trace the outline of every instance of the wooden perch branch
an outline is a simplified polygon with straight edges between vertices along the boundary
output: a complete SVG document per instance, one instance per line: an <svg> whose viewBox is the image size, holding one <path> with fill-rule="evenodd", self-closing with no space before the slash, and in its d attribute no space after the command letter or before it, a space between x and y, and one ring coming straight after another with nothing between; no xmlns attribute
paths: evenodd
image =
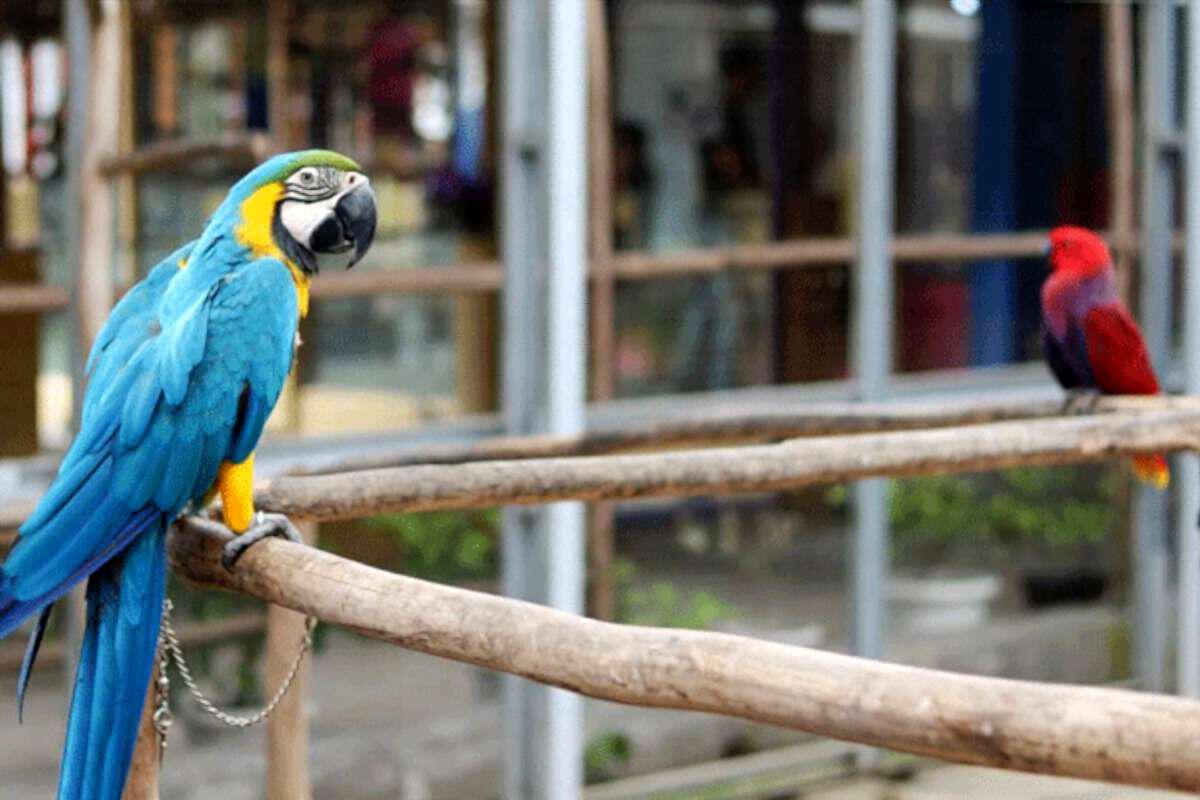
<svg viewBox="0 0 1200 800"><path fill-rule="evenodd" d="M1116 690L1031 683L912 668L723 634L626 626L590 620L534 604L434 584L386 572L285 541L269 539L249 550L231 574L220 565L219 552L228 535L220 526L190 518L171 539L170 555L174 569L193 581L243 592L417 651L511 673L593 697L634 705L707 711L957 762L1155 787L1200 791L1200 703L1178 698Z"/></svg>
<svg viewBox="0 0 1200 800"><path fill-rule="evenodd" d="M256 506L300 519L337 520L396 512L472 508L573 500L587 501L783 490L875 476L899 477L921 474L970 472L1024 465L1054 465L1087 462L1140 453L1200 448L1200 411L1167 410L1151 412L1123 412L1094 416L1012 421L954 428L795 439L775 444L662 453L476 462L456 465L409 466L306 477L282 477L266 482L256 492Z"/></svg>
<svg viewBox="0 0 1200 800"><path fill-rule="evenodd" d="M574 436L499 436L468 443L399 448L394 451L331 459L288 471L287 475L310 475L425 464L453 464L481 461L593 455L640 450L662 450L671 447L754 443L813 436L943 428L1009 420L1057 417L1063 413L1062 399L989 401L976 398L876 404L847 402L813 403L791 408L747 412L739 408L716 409L705 414L662 421L635 421L615 429L593 429ZM1106 397L1098 399L1093 412L1189 410L1200 412L1200 399L1188 397Z"/></svg>

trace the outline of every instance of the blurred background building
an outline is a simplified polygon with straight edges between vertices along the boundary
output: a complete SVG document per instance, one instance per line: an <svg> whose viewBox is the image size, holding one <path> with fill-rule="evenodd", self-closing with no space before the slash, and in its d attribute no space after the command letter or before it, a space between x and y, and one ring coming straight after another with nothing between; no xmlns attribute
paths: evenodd
<svg viewBox="0 0 1200 800"><path fill-rule="evenodd" d="M119 103L108 109L119 129L101 190L116 197L111 282L118 293L198 229L233 180L269 148L332 147L363 162L379 198L380 228L373 252L350 276L323 276L305 331L296 379L272 420L266 455L277 463L366 447L382 438L420 442L492 431L499 400L498 4L480 0L218 2L133 0L122 9ZM591 173L606 175L611 224L592 231L591 377L596 419L611 421L704 404L780 403L849 396L860 6L836 0L611 0L602 4L607 41L602 86L610 114L594 122ZM1045 391L1050 383L1037 355L1040 232L1065 221L1110 230L1118 204L1135 200L1112 190L1119 152L1110 120L1134 113L1111 89L1113 70L1140 77L1106 45L1106 5L1054 0L900 0L898 7L895 109L896 310L892 325L898 392ZM897 482L889 496L895 565L914 582L894 581L890 658L1037 679L1107 682L1136 678L1127 610L1130 581L1126 480L1120 468L1097 467ZM845 647L847 492L828 491L619 506L597 550L592 613L647 624L720 627L820 646ZM76 276L67 224L67 54L58 2L3 4L0 79L3 180L1 283L30 289L29 302L0 316L0 502L36 496L71 433L76 319L69 303ZM314 771L318 797L487 797L497 774L499 743L494 677L337 635L317 659ZM626 710L589 705L588 776L599 782L794 743L798 737L726 720ZM428 514L322 528L322 545L381 566L490 588L496 584L496 514ZM257 796L256 760L204 774L243 746L185 711L185 745L171 750L164 797ZM259 691L253 606L178 589L194 617L245 620L237 641L205 644L206 681L225 702L252 702ZM14 766L0 766L0 797L40 795L53 775L58 701L50 669L31 725L47 739L13 743ZM953 609L922 607L927 586L964 598ZM921 796L973 797L955 783ZM1126 45L1144 27L1139 7ZM10 794L10 773L27 789Z"/></svg>

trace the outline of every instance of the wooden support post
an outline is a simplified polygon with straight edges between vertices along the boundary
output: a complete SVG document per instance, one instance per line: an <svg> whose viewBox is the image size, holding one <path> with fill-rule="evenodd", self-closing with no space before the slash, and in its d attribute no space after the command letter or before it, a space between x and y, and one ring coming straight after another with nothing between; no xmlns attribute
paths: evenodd
<svg viewBox="0 0 1200 800"><path fill-rule="evenodd" d="M131 2L120 2L118 28L123 56L120 60L117 148L118 157L126 156L134 151L136 144L137 110L134 62L135 42L133 32ZM118 237L116 274L120 285L130 286L138 279L139 215L137 186L137 177L130 172L116 177L118 217Z"/></svg>
<svg viewBox="0 0 1200 800"><path fill-rule="evenodd" d="M1109 200L1110 211L1108 222L1114 242L1114 263L1122 296L1129 300L1131 276L1130 263L1134 247L1135 159L1132 22L1129 4L1124 0L1115 0L1104 5L1105 67L1108 111L1110 164Z"/></svg>
<svg viewBox="0 0 1200 800"><path fill-rule="evenodd" d="M589 246L591 257L590 269L592 280L591 317L592 394L595 400L607 400L613 396L615 376L614 361L615 283L612 269L613 245L613 168L609 44L604 0L587 0L589 87L588 129L589 145Z"/></svg>
<svg viewBox="0 0 1200 800"><path fill-rule="evenodd" d="M291 688L267 722L267 800L308 800L313 794L308 760L309 740L309 724L308 709L310 678L308 658L300 667ZM273 604L268 613L266 655L264 674L265 691L269 696L285 680L306 632L306 619L304 615ZM309 523L298 526L307 543L315 544L317 536L317 525Z"/></svg>
<svg viewBox="0 0 1200 800"><path fill-rule="evenodd" d="M291 689L268 720L266 792L267 800L308 800L313 795L308 763L309 723L307 712L309 696L308 665L301 666ZM290 16L293 10L290 0L270 0L267 4L267 77L269 131L272 149L278 153L291 147L289 56ZM266 690L270 694L283 682L305 633L305 620L303 615L273 605L268 612L264 678ZM294 430L302 429L299 369L294 369L288 379L284 405L288 426ZM317 527L312 523L298 526L307 543L316 544Z"/></svg>
<svg viewBox="0 0 1200 800"><path fill-rule="evenodd" d="M1136 200L1133 68L1131 9L1125 0L1115 0L1104 7L1106 99L1108 107L1110 180L1109 185L1109 226L1119 293L1132 308L1133 256L1137 246L1134 228L1134 209ZM1121 475L1113 501L1117 511L1117 552L1121 553L1117 581L1120 594L1127 594L1131 584L1131 557L1133 542L1133 497L1131 481L1128 476Z"/></svg>
<svg viewBox="0 0 1200 800"><path fill-rule="evenodd" d="M591 283L591 392L593 400L604 401L613 398L615 387L615 280L612 268L613 246L613 168L609 42L605 0L587 0L589 86L589 239ZM589 511L588 568L588 612L597 619L612 620L616 615L616 600L613 579L615 510L612 503L591 504Z"/></svg>
<svg viewBox="0 0 1200 800"><path fill-rule="evenodd" d="M156 667L152 673L139 728L138 737L131 768L121 800L158 800L159 794L158 778L161 755L159 745L159 737L153 721L156 700L155 683L159 673Z"/></svg>
<svg viewBox="0 0 1200 800"><path fill-rule="evenodd" d="M267 42L266 53L268 107L268 123L273 148L277 153L290 145L290 121L289 108L290 93L289 72L289 25L291 9L290 0L269 0L266 6Z"/></svg>

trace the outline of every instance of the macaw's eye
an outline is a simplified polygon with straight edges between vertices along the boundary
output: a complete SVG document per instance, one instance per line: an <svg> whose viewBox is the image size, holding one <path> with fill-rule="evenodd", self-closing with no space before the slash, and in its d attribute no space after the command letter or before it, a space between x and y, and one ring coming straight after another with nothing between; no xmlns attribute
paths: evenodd
<svg viewBox="0 0 1200 800"><path fill-rule="evenodd" d="M314 170L308 169L303 169L298 174L298 179L301 185L305 187L310 187L314 185L316 181L316 174Z"/></svg>

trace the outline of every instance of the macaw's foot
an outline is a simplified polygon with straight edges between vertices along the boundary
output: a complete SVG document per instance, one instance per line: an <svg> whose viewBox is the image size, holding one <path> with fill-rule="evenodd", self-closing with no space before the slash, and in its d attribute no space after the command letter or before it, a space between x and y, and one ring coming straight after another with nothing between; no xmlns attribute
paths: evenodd
<svg viewBox="0 0 1200 800"><path fill-rule="evenodd" d="M1088 415L1094 413L1101 396L1100 392L1093 389L1069 389L1063 405L1063 415Z"/></svg>
<svg viewBox="0 0 1200 800"><path fill-rule="evenodd" d="M296 543L303 543L303 539L295 526L285 515L259 512L255 518L255 522L244 532L238 535L224 546L221 558L222 563L227 570L232 571L244 552L258 542L269 537L280 537Z"/></svg>

